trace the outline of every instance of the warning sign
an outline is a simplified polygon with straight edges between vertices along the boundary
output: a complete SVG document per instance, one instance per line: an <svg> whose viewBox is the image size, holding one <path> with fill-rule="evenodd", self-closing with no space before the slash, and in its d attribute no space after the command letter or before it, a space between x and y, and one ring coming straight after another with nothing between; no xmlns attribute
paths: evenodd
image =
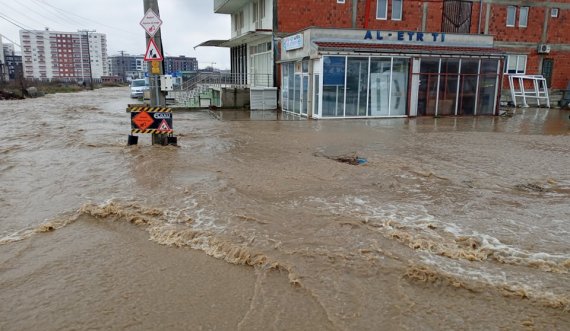
<svg viewBox="0 0 570 331"><path fill-rule="evenodd" d="M132 114L136 114L135 116L131 115L132 117L132 122L138 129L145 130L151 126L154 122L154 118L147 112L141 112L137 113L130 113Z"/></svg>
<svg viewBox="0 0 570 331"><path fill-rule="evenodd" d="M170 127L166 121L166 119L163 119L159 126L158 126L157 130L161 131L165 131L168 132L172 131Z"/></svg>
<svg viewBox="0 0 570 331"><path fill-rule="evenodd" d="M158 49L156 42L155 43L154 38L150 38L149 44L148 44L144 59L144 61L163 61L163 59L162 55Z"/></svg>
<svg viewBox="0 0 570 331"><path fill-rule="evenodd" d="M169 108L149 107L133 107L128 109L131 111L131 133L168 134L173 134L172 115ZM147 111L148 110L155 110L155 112Z"/></svg>
<svg viewBox="0 0 570 331"><path fill-rule="evenodd" d="M151 9L148 9L143 18L140 22L140 24L151 37L155 37L154 36L162 24L163 23L159 16Z"/></svg>

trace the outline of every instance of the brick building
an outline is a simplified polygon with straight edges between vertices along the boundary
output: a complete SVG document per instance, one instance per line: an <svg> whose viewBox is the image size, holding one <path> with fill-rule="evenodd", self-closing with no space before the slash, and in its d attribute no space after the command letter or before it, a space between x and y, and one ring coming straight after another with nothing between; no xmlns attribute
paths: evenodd
<svg viewBox="0 0 570 331"><path fill-rule="evenodd" d="M566 65L570 52L570 38L567 33L570 23L570 0L541 1L487 0L439 1L421 0L214 0L214 12L232 15L232 39L218 45L232 47L232 72L261 73L260 68L251 65L258 41L273 44L272 60L277 66L267 65L265 71L278 73L277 85L281 87L280 104L284 110L315 118L348 117L496 114L501 87L505 87L506 80L503 75L513 74L544 75L552 89L564 89L570 77L570 66ZM255 24L260 6L266 8L263 24Z"/></svg>

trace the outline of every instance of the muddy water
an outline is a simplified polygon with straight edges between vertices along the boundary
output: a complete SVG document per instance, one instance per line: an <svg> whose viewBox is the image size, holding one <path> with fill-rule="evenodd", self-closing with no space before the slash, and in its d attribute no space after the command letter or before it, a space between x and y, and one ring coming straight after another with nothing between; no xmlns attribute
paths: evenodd
<svg viewBox="0 0 570 331"><path fill-rule="evenodd" d="M570 328L570 122L566 111L538 109L517 110L512 117L322 121L272 121L269 115L246 122L242 115L230 114L221 117L240 121L220 121L207 112L175 113L174 128L179 134L179 147L151 147L149 137L139 137L139 146L125 147L130 117L124 112L129 90L118 88L0 103L0 112L5 120L0 141L0 329L219 329L374 330L507 329L564 330ZM338 156L362 156L369 161L360 167L334 161Z"/></svg>

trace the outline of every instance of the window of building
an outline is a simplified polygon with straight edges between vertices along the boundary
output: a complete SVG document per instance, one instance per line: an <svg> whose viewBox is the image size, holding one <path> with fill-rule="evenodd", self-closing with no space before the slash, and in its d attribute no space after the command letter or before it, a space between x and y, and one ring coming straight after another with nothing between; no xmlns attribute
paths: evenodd
<svg viewBox="0 0 570 331"><path fill-rule="evenodd" d="M392 20L402 20L402 16L403 0L393 0L392 3Z"/></svg>
<svg viewBox="0 0 570 331"><path fill-rule="evenodd" d="M507 9L507 19L506 26L509 27L513 27L515 26L516 8L515 6L508 6Z"/></svg>
<svg viewBox="0 0 570 331"><path fill-rule="evenodd" d="M557 8L551 8L551 13L550 11L551 17L556 18L558 17L559 13L559 9Z"/></svg>
<svg viewBox="0 0 570 331"><path fill-rule="evenodd" d="M519 13L519 22L518 26L521 27L527 27L529 10L529 7L521 7Z"/></svg>
<svg viewBox="0 0 570 331"><path fill-rule="evenodd" d="M265 18L265 9L266 11L265 4L265 0L260 0L259 2L259 6L260 18Z"/></svg>
<svg viewBox="0 0 570 331"><path fill-rule="evenodd" d="M388 0L377 0L376 18L380 20L388 20ZM403 0L392 0L392 7L391 20L402 20Z"/></svg>
<svg viewBox="0 0 570 331"><path fill-rule="evenodd" d="M388 0L377 0L377 8L376 17L377 19L386 20L387 18L387 14Z"/></svg>
<svg viewBox="0 0 570 331"><path fill-rule="evenodd" d="M526 72L527 55L509 55L508 54L507 63L505 67L505 73L516 74L525 74Z"/></svg>
<svg viewBox="0 0 570 331"><path fill-rule="evenodd" d="M342 4L346 3L345 2L345 0L337 0L337 3Z"/></svg>

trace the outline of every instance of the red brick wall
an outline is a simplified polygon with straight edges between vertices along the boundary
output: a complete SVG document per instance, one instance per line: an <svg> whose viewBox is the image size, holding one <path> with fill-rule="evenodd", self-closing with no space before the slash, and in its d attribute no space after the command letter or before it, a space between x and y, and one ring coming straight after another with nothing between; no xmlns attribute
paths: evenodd
<svg viewBox="0 0 570 331"><path fill-rule="evenodd" d="M430 32L441 32L441 26L443 15L443 2L430 2L428 5L427 21L426 30ZM422 13L423 16L423 10Z"/></svg>
<svg viewBox="0 0 570 331"><path fill-rule="evenodd" d="M295 32L311 26L323 27L352 28L352 5L351 0L347 0L344 4L337 3L337 0L275 0L278 4L278 31L289 33Z"/></svg>
<svg viewBox="0 0 570 331"><path fill-rule="evenodd" d="M492 4L489 28L489 34L494 35L496 41L529 42L540 42L542 36L545 8L533 7L530 8L528 18L527 27L518 27L519 23L519 9L517 9L515 27L506 27L507 15L507 6L494 4Z"/></svg>
<svg viewBox="0 0 570 331"><path fill-rule="evenodd" d="M570 10L564 10L560 9L559 12L558 17L556 18L549 17L548 28L548 43L561 43L570 44Z"/></svg>
<svg viewBox="0 0 570 331"><path fill-rule="evenodd" d="M541 58L554 58L554 75L552 81L552 88L566 88L567 82L570 78L570 52L554 50L548 55L539 55L536 50L541 41L546 8L540 7L530 7L527 27L521 28L517 26L521 10L517 10L515 27L506 27L507 5L492 4L489 25L489 33L494 35L496 41L509 42L536 42L536 46L521 49L503 48L508 53L524 54L528 55L527 74L540 74ZM352 16L353 0L348 0L343 4L338 4L336 0L275 0L277 4L278 33L292 33L312 26L330 28L352 28ZM391 1L389 1L388 20L376 20L377 0L370 0L370 11L365 14L366 0L358 0L358 13L356 21L356 28L364 29L367 21L369 30L399 30L417 31L421 30L423 11L423 0L404 0L403 17L401 21L391 21ZM559 8L559 18L549 18L548 37L547 44L570 44L570 10ZM443 1L426 1L428 8L426 31L431 32L441 32ZM476 33L479 21L479 2L474 2L472 6L471 33ZM481 31L484 31L486 16L487 3L483 3L482 13ZM570 3L570 0L555 0L559 3ZM552 1L542 1L547 4Z"/></svg>
<svg viewBox="0 0 570 331"><path fill-rule="evenodd" d="M422 3L419 1L404 1L404 7L402 11L402 20L399 21L395 20L391 20L392 14L392 1L388 1L387 20L382 20L376 19L377 5L377 0L370 0L371 2L369 17L369 28L375 30L389 30L412 31L421 31L422 14L423 16ZM361 11L364 12L364 7Z"/></svg>

